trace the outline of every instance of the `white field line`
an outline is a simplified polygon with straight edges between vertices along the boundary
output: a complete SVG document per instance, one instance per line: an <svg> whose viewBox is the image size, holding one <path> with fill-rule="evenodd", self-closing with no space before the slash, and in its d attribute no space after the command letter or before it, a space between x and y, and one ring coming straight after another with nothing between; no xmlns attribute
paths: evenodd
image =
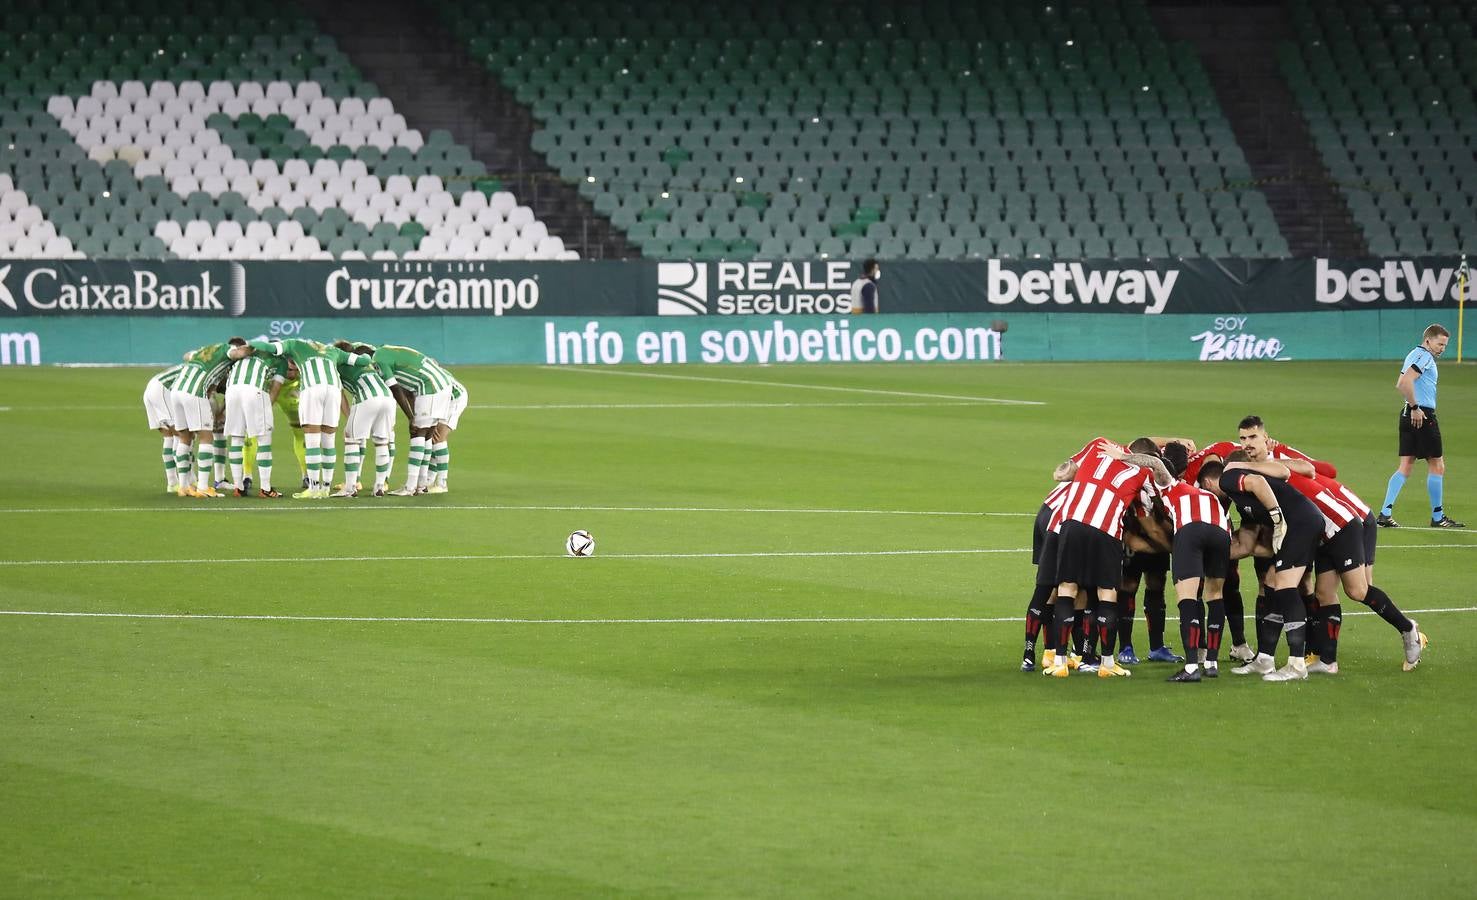
<svg viewBox="0 0 1477 900"><path fill-rule="evenodd" d="M0 567L98 566L143 566L286 563L381 562L496 561L563 560L566 554L464 554L430 555L215 558L135 559L70 559L0 560ZM853 550L833 551L753 551L674 553L608 553L589 558L606 560L794 558L814 558L979 555L1030 553L1031 548L949 548L943 549ZM1389 546L1386 550L1476 549L1475 544L1437 544Z"/></svg>
<svg viewBox="0 0 1477 900"><path fill-rule="evenodd" d="M142 620L217 620L287 622L465 624L512 625L609 625L806 624L987 624L1024 622L1023 617L977 617L955 616L918 617L724 617L660 618L529 618L493 617L368 616L171 613L0 610L0 616L55 618L88 618ZM1451 608L1433 608L1404 610L1409 614L1477 613L1477 606ZM1374 615L1372 611L1351 611L1345 615L1364 616Z"/></svg>
<svg viewBox="0 0 1477 900"><path fill-rule="evenodd" d="M0 560L0 567L162 565L199 565L226 564L363 562L434 561L488 561L561 560L569 558L563 554L453 554L443 555L358 556L157 559L6 560ZM620 560L670 559L809 558L832 557L928 556L1030 553L1030 548L965 548L961 549L925 549L826 551L756 551L693 553L646 553L604 554L589 559Z"/></svg>
<svg viewBox="0 0 1477 900"><path fill-rule="evenodd" d="M618 370L602 368L545 366L556 371L701 382L748 385L755 387L770 387L937 399L954 400L1006 405L1045 406L1043 401L985 397L856 387L795 383L710 376L682 375L666 373Z"/></svg>
<svg viewBox="0 0 1477 900"><path fill-rule="evenodd" d="M840 402L702 402L680 403L562 403L540 404L469 404L474 409L503 410L609 410L730 409L843 408L877 408L960 407L998 404L992 400L961 400L951 401L937 400L933 401L862 401Z"/></svg>
<svg viewBox="0 0 1477 900"><path fill-rule="evenodd" d="M19 514L76 513L271 512L316 512L349 510L418 510L574 512L701 513L776 514L851 515L963 517L1035 517L1035 512L943 511L820 508L674 507L603 506L585 505L423 505L416 503L381 502L377 499L372 502L317 505L299 505L279 504L171 506L157 507L110 507L0 508L0 515Z"/></svg>

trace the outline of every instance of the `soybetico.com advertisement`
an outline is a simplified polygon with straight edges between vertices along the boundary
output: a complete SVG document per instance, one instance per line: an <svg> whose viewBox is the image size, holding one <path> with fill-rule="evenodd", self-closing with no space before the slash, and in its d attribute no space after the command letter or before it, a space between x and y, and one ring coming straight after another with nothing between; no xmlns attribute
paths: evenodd
<svg viewBox="0 0 1477 900"><path fill-rule="evenodd" d="M664 321L661 328L632 328L618 320L590 320L578 326L550 321L544 323L544 363L550 365L624 364L751 363L947 362L996 360L1002 357L1002 334L984 325L923 324L882 319L759 319L671 323Z"/></svg>

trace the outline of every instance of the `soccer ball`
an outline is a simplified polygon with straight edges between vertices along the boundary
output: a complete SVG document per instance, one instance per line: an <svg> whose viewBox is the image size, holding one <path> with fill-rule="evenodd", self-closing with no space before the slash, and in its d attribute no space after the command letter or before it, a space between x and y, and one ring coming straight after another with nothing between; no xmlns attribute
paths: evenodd
<svg viewBox="0 0 1477 900"><path fill-rule="evenodd" d="M566 542L566 551L569 556L580 557L592 556L595 548L595 542L590 533L584 530L576 530L569 535Z"/></svg>

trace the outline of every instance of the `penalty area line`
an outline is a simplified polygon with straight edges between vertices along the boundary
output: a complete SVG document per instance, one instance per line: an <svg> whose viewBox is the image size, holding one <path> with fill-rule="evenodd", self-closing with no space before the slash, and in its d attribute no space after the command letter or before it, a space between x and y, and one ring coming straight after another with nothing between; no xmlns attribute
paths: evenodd
<svg viewBox="0 0 1477 900"><path fill-rule="evenodd" d="M384 616L245 614L108 612L17 610L0 610L0 616L47 618L152 620L190 620L396 624L568 625L644 625L849 624L995 624L1024 622L1024 617L929 616L867 617L842 616L834 617L772 617L566 618ZM1451 608L1430 608L1406 610L1409 614L1477 613L1477 606ZM1363 616L1376 615L1371 611L1354 611L1347 615Z"/></svg>

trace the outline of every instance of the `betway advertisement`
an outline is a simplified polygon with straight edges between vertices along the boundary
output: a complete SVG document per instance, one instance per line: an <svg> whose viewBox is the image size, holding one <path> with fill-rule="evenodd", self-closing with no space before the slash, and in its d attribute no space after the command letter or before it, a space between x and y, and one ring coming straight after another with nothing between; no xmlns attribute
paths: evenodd
<svg viewBox="0 0 1477 900"><path fill-rule="evenodd" d="M428 261L355 262L0 260L0 317L360 317L371 318L444 317L506 320L529 317L612 316L712 317L733 316L834 316L850 314L852 289L861 276L859 260L530 262ZM1332 310L1450 309L1464 296L1456 259L1318 260L987 260L964 262L884 262L877 287L881 313L1106 314L1149 317L1191 314L1225 315Z"/></svg>

